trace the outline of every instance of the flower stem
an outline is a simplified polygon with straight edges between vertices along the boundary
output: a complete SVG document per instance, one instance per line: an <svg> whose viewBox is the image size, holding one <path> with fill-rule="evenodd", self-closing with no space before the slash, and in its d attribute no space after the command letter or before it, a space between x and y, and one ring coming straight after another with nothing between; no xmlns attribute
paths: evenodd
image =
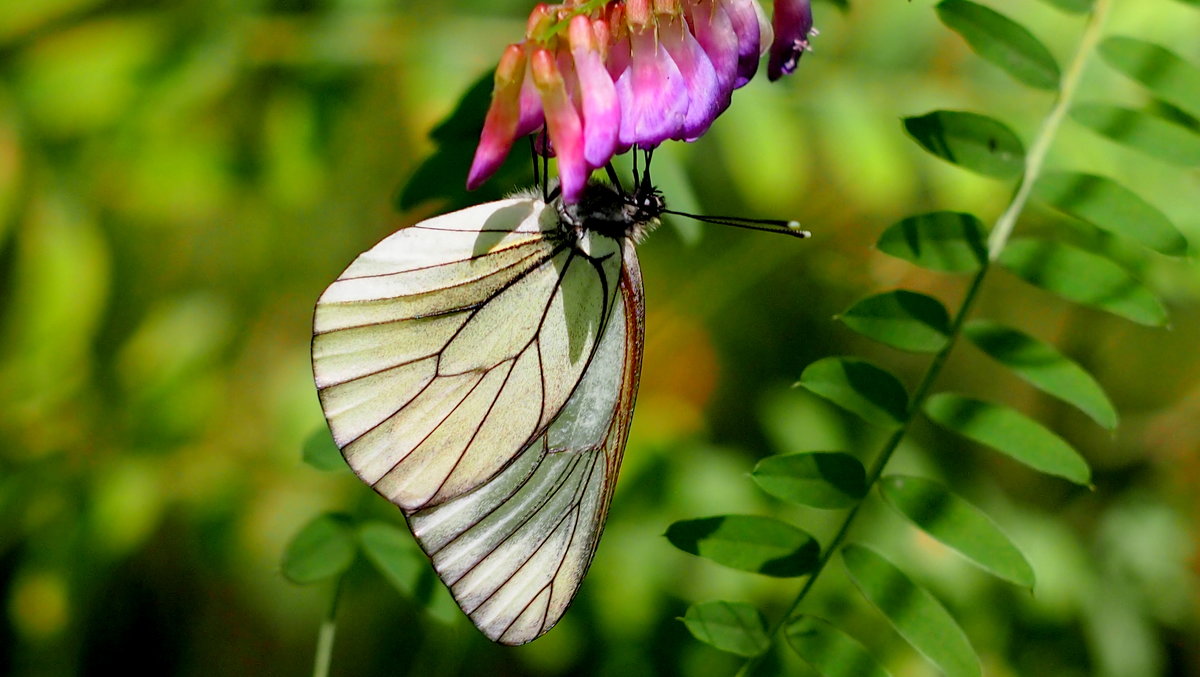
<svg viewBox="0 0 1200 677"><path fill-rule="evenodd" d="M913 393L900 428L890 436L872 463L867 473L867 496L876 484L932 389L961 333L962 327L974 307L986 275L1007 244L1028 200L1033 186L1040 175L1046 157L1061 123L1075 96L1085 66L1099 39L1112 0L1096 0L1073 60L1065 76L1056 102L1044 121L1035 141L1026 157L1023 175L1010 203L994 225L988 240L988 259L974 276L955 315L946 345L936 354ZM787 610L772 627L769 634L773 646L781 631L795 619L799 608L835 552L839 550L866 499L866 494L849 511L832 540L824 550L816 566ZM737 673L739 677L748 677L767 653L749 658Z"/></svg>
<svg viewBox="0 0 1200 677"><path fill-rule="evenodd" d="M316 652L314 660L313 677L328 677L332 658L332 652L336 628L336 622L335 618L344 578L344 574L339 576L335 584L331 600L320 627L317 642Z"/></svg>

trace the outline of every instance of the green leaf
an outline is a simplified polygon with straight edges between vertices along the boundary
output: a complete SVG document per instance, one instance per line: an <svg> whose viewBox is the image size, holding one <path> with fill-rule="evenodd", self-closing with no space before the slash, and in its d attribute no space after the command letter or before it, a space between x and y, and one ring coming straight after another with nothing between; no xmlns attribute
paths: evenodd
<svg viewBox="0 0 1200 677"><path fill-rule="evenodd" d="M323 426L307 438L302 449L302 460L307 464L315 469L328 472L346 469L347 466L328 429Z"/></svg>
<svg viewBox="0 0 1200 677"><path fill-rule="evenodd" d="M817 395L859 416L868 422L884 428L895 428L901 426L907 413L907 394L904 387L897 378L890 373L868 362L852 358L829 357L810 364L803 372L798 384Z"/></svg>
<svg viewBox="0 0 1200 677"><path fill-rule="evenodd" d="M947 393L931 396L923 408L931 420L969 439L992 448L1040 472L1061 477L1080 485L1090 485L1090 470L1086 461L1064 440L1040 424L1014 410L1004 406Z"/></svg>
<svg viewBox="0 0 1200 677"><path fill-rule="evenodd" d="M1131 191L1112 180L1101 176L1070 172L1049 172L1038 179L1034 189L1035 196L1060 211L1116 235L1128 238L1163 254L1181 256L1187 253L1188 242L1164 214Z"/></svg>
<svg viewBox="0 0 1200 677"><path fill-rule="evenodd" d="M1061 243L1028 239L1010 241L998 260L1013 273L1030 283L1072 301L1099 309L1147 326L1164 326L1168 319L1167 312L1155 295L1123 268L1104 257Z"/></svg>
<svg viewBox="0 0 1200 677"><path fill-rule="evenodd" d="M1107 104L1093 103L1076 106L1071 111L1071 115L1077 122L1110 139L1136 149L1161 160L1187 167L1200 166L1200 135L1181 125L1142 111Z"/></svg>
<svg viewBox="0 0 1200 677"><path fill-rule="evenodd" d="M1008 127L989 117L973 113L952 111L935 111L923 116L904 118L903 123L906 131L928 152L946 161L984 175L1000 178L1014 178L1023 171L1025 151L1021 141Z"/></svg>
<svg viewBox="0 0 1200 677"><path fill-rule="evenodd" d="M939 17L944 24L961 35L978 55L1004 70L1019 81L1036 88L1048 90L1057 90L1061 76L1059 68L1049 50L1023 26L988 8L966 0L944 0L935 7Z"/></svg>
<svg viewBox="0 0 1200 677"><path fill-rule="evenodd" d="M759 656L770 647L770 640L767 635L764 620L760 612L753 606L742 602L709 601L691 605L681 620L696 639L722 651L745 657Z"/></svg>
<svg viewBox="0 0 1200 677"><path fill-rule="evenodd" d="M930 593L917 585L892 563L870 548L853 544L842 548L843 561L855 585L870 602L879 609L905 640L950 677L978 677L982 674L978 659L966 636L950 614Z"/></svg>
<svg viewBox="0 0 1200 677"><path fill-rule="evenodd" d="M851 507L867 494L865 469L857 458L842 452L801 452L792 454L772 456L761 460L753 469L752 478L766 492L785 501L825 509L837 509Z"/></svg>
<svg viewBox="0 0 1200 677"><path fill-rule="evenodd" d="M966 325L964 334L985 353L1013 371L1019 376L1039 389L1078 408L1102 426L1110 430L1116 427L1118 419L1116 411L1102 388L1088 372L1075 362L1061 354L1051 345L1018 331L990 321L977 321Z"/></svg>
<svg viewBox="0 0 1200 677"><path fill-rule="evenodd" d="M888 673L858 641L822 619L811 616L803 615L790 622L785 630L787 641L796 653L823 677L891 677Z"/></svg>
<svg viewBox="0 0 1200 677"><path fill-rule="evenodd" d="M282 563L282 574L294 583L307 584L322 581L339 575L349 568L356 554L356 544L353 531L347 518L341 515L326 514L318 517L301 529L286 547Z"/></svg>
<svg viewBox="0 0 1200 677"><path fill-rule="evenodd" d="M365 557L393 587L407 597L414 597L422 572L428 568L427 559L407 533L395 525L380 521L371 521L360 526L358 535Z"/></svg>
<svg viewBox="0 0 1200 677"><path fill-rule="evenodd" d="M1156 96L1185 110L1194 116L1200 117L1200 68L1159 45L1124 36L1115 36L1107 39L1099 46L1099 54L1113 68L1143 85Z"/></svg>
<svg viewBox="0 0 1200 677"><path fill-rule="evenodd" d="M917 526L934 538L960 553L987 571L1023 587L1032 588L1035 581L1034 572L1022 553L1000 530L988 516L973 505L950 492L946 487L932 480L912 476L890 475L880 481L880 491L888 502Z"/></svg>
<svg viewBox="0 0 1200 677"><path fill-rule="evenodd" d="M1094 0L1046 0L1050 5L1054 6L1063 11L1074 14L1085 14L1091 10Z"/></svg>
<svg viewBox="0 0 1200 677"><path fill-rule="evenodd" d="M948 343L950 330L950 316L939 300L926 295L905 290L898 290L862 299L838 318L853 330L868 337L896 348L915 352L936 353Z"/></svg>
<svg viewBox="0 0 1200 677"><path fill-rule="evenodd" d="M934 212L907 218L889 227L880 238L876 246L883 252L932 270L957 273L975 272L987 261L987 254L983 239L984 228L977 218L970 214L953 212Z"/></svg>
<svg viewBox="0 0 1200 677"><path fill-rule="evenodd" d="M811 535L787 523L768 517L737 515L725 515L677 522L669 527L665 535L672 544L683 551L706 558L731 568L777 577L796 577L811 573L816 567L820 546Z"/></svg>

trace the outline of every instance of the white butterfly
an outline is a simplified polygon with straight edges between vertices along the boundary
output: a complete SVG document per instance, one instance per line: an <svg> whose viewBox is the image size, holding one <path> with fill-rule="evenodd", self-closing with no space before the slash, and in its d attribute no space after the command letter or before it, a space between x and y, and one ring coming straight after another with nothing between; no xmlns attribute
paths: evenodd
<svg viewBox="0 0 1200 677"><path fill-rule="evenodd" d="M592 560L603 527L625 445L637 389L643 345L643 287L634 245L664 210L660 196L648 187L631 196L594 182L578 205L566 206L528 195L489 203L433 218L396 232L357 258L319 298L314 317L313 367L320 400L337 445L357 476L402 509L416 538L463 611L491 640L516 646L549 631L569 606Z"/></svg>

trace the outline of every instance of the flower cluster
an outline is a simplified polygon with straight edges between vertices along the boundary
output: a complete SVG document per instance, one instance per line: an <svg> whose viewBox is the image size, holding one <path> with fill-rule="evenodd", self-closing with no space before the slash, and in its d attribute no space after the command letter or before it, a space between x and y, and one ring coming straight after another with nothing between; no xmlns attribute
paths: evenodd
<svg viewBox="0 0 1200 677"><path fill-rule="evenodd" d="M492 101L468 179L468 188L478 187L499 167L516 139L543 130L541 151L557 156L563 200L576 203L592 171L607 165L613 156L634 147L651 149L668 139L689 141L699 138L729 105L734 90L746 84L757 72L760 56L769 49L768 76L772 81L794 70L812 32L810 0L775 0L773 20L769 21L756 0L571 0L555 5L539 4L530 15L524 40L505 49L496 72Z"/></svg>

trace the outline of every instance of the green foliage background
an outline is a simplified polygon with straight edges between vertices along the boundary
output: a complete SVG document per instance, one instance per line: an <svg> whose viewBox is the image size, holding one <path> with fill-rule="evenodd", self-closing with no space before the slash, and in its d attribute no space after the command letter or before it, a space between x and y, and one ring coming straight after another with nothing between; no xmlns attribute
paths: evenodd
<svg viewBox="0 0 1200 677"><path fill-rule="evenodd" d="M355 255L394 229L467 200L489 199L511 187L494 180L482 196L461 193L466 164L441 167L425 178L447 188L445 200L410 205L399 191L435 148L429 134L523 28L524 0L207 0L28 0L0 6L0 675L67 675L140 668L167 674L301 674L309 671L318 623L332 595L331 585L293 586L279 574L280 553L302 525L329 509L395 522L400 515L344 471L321 473L301 463L300 448L322 422L307 362L311 311L317 295ZM491 646L458 615L402 596L362 560L346 576L339 610L333 674L727 675L741 662L695 641L678 619L691 602L741 599L778 615L796 594L794 583L728 571L674 549L662 535L674 521L721 513L775 514L827 541L838 518L771 499L746 477L758 458L789 451L878 447L878 432L792 385L806 365L830 354L857 354L887 364L911 385L928 359L871 344L831 318L866 294L902 286L955 300L964 281L921 271L872 249L878 234L904 215L940 209L971 211L991 223L1008 202L1007 186L933 160L903 135L899 119L938 109L979 110L1005 120L1028 144L1054 95L1017 86L940 24L930 2L863 0L845 12L818 3L816 49L788 81L751 83L704 139L656 155L658 178L675 208L799 219L816 234L808 243L671 222L641 248L649 308L645 372L626 460L605 538L576 604L554 632L518 650ZM881 545L955 613L991 675L1200 675L1200 627L1196 520L1200 513L1200 275L1194 262L1144 254L1076 227L1070 238L1125 262L1166 301L1172 327L1153 330L1068 304L1000 272L989 279L978 310L1054 343L1098 376L1122 414L1115 434L1026 385L967 346L955 351L940 386L1005 401L1054 428L1084 454L1094 470L1094 491L1041 475L923 423L898 452L890 470L939 478L988 512L1025 552L1039 579L1031 594L991 578L869 500L855 538ZM1068 120L1050 155L1050 165L1101 173L1124 181L1166 213L1193 243L1200 237L1200 173L1116 146ZM815 588L811 605L839 619L898 676L936 673L858 598L838 565ZM1187 2L1117 0L1107 31L1154 41L1200 64L1200 10ZM1080 20L1041 1L991 4L1030 27L1063 63L1078 39ZM1085 75L1081 98L1148 106L1196 131L1197 122L1094 59ZM1043 232L1060 219L1034 203L1018 232ZM762 669L810 675L799 661L779 654ZM453 128L451 142L473 144L474 132Z"/></svg>

